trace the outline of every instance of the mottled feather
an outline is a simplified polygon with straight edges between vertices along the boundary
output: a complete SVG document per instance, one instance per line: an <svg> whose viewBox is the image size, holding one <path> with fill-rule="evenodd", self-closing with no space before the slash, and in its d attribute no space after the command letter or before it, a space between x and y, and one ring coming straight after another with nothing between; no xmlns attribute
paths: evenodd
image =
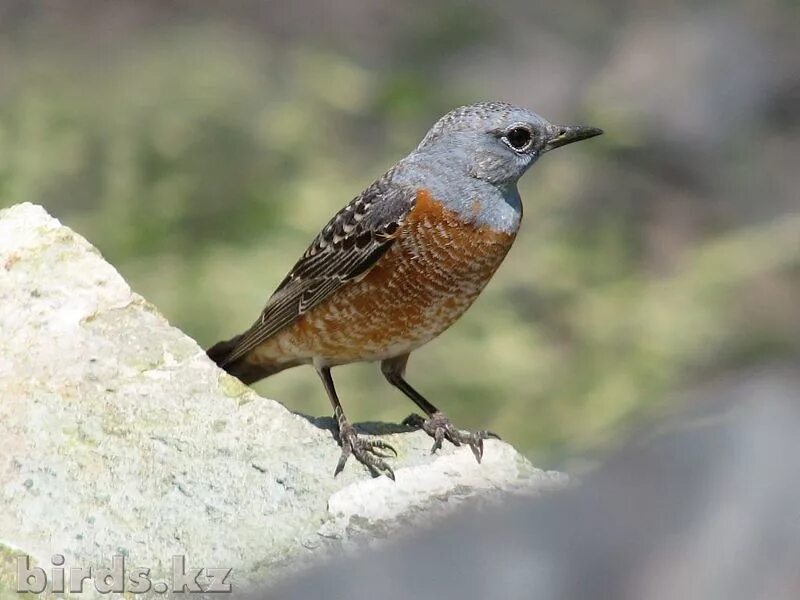
<svg viewBox="0 0 800 600"><path fill-rule="evenodd" d="M244 356L272 336L294 322L303 314L319 304L344 285L366 274L392 245L404 220L415 204L415 189L394 184L392 180L393 171L389 171L338 212L321 231L269 299L259 319L238 340L221 365L229 364Z"/></svg>

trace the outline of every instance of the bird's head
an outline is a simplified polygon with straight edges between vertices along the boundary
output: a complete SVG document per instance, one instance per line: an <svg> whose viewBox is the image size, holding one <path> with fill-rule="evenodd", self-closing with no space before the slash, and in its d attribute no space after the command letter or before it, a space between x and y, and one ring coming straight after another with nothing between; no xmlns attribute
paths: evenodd
<svg viewBox="0 0 800 600"><path fill-rule="evenodd" d="M513 185L541 155L553 149L578 141L600 135L603 131L594 127L554 125L530 110L502 102L486 102L456 108L440 118L427 134L415 151L448 168L464 169L469 176L497 185Z"/></svg>

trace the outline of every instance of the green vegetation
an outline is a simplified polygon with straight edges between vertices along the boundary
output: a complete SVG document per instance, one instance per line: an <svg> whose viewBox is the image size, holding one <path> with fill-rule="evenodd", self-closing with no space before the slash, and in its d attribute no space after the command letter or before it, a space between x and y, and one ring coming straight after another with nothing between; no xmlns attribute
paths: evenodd
<svg viewBox="0 0 800 600"><path fill-rule="evenodd" d="M381 48L380 63L315 41L283 40L243 20L235 26L211 13L193 23L172 21L104 43L94 40L92 26L73 23L69 32L32 18L5 42L6 57L0 64L0 206L26 201L38 202L94 243L138 291L204 346L238 332L252 322L270 293L329 216L414 145L440 113L457 104L493 96L492 82L515 74L483 64L467 77L441 78L480 51L502 55L499 16L477 14L468 22L436 16L423 29L413 20L395 25L395 45ZM769 103L752 108L749 119L710 143L673 144L666 124L674 113L628 96L622 112L613 91L616 59L611 48L630 38L630 27L589 35L581 25L561 33L595 61L593 79L568 87L569 104L552 117L605 127L607 135L543 159L522 182L525 220L519 240L491 285L459 324L411 358L409 380L464 428L491 428L540 461L603 443L632 417L661 404L676 387L731 367L798 350L800 311L800 215L786 198L796 166L774 159L793 150L791 129ZM401 420L413 405L384 383L376 367L364 365L339 368L336 381L353 420ZM314 372L298 368L257 385L259 391L305 413L326 414L330 408ZM760 157L736 146L742 132L760 140ZM783 7L777 6L765 17L780 24ZM686 81L688 95L703 83ZM565 57L562 69L579 68Z"/></svg>

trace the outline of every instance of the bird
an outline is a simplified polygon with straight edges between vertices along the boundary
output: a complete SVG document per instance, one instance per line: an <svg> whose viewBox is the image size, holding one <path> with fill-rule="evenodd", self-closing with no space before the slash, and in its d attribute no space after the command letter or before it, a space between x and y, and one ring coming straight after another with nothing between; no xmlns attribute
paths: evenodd
<svg viewBox="0 0 800 600"><path fill-rule="evenodd" d="M247 385L297 365L311 365L317 372L333 408L341 451L333 476L339 475L351 455L374 476L396 477L387 460L397 452L384 440L360 436L345 414L331 376L331 368L355 362L379 362L384 379L412 400L426 416L414 415L404 422L424 430L434 441L431 452L439 450L445 440L457 446L468 445L479 463L483 455L483 440L498 436L488 431L466 432L455 427L448 417L408 383L405 374L410 354L445 331L470 307L501 264L516 238L524 212L517 182L542 155L554 149L604 133L596 127L553 124L529 109L502 102L479 102L455 108L437 120L417 146L334 215L315 238L269 298L259 317L247 331L210 347L206 354L220 367Z"/></svg>

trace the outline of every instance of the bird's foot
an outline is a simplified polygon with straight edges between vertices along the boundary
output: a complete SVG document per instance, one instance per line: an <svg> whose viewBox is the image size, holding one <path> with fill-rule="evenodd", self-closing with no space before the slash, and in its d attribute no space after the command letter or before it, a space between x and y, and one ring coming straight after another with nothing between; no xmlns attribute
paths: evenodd
<svg viewBox="0 0 800 600"><path fill-rule="evenodd" d="M383 459L390 456L389 452L397 456L396 450L386 442L374 439L366 439L359 437L354 427L346 421L340 428L339 437L342 452L335 470L334 476L338 475L343 469L348 458L352 455L369 470L373 477L383 474L395 481L395 476L393 470Z"/></svg>
<svg viewBox="0 0 800 600"><path fill-rule="evenodd" d="M461 431L452 424L447 416L440 412L436 412L426 419L417 414L412 414L403 421L404 425L422 429L429 435L434 438L434 443L431 449L432 454L441 448L445 439L457 446L464 444L469 445L478 463L480 463L483 455L483 440L489 438L500 439L498 435L492 432L484 430L475 432Z"/></svg>

